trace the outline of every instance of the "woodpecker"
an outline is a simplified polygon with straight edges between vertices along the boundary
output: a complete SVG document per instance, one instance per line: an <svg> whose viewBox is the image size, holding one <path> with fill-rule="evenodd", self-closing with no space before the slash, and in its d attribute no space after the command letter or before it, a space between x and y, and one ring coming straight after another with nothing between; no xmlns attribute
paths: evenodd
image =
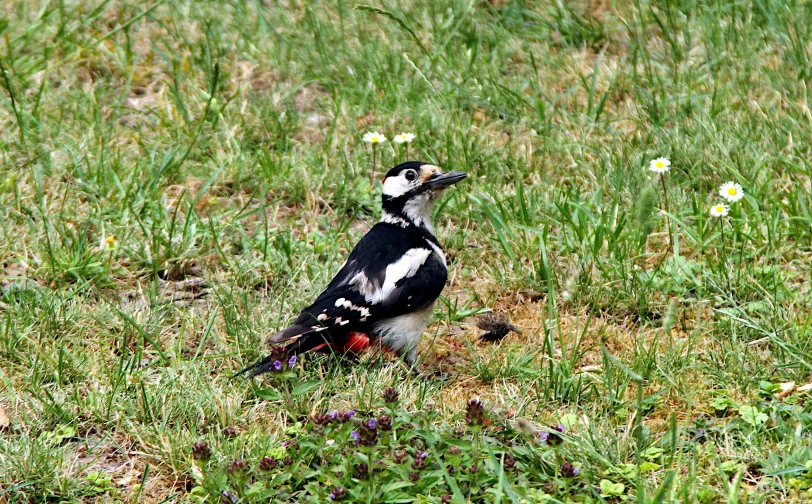
<svg viewBox="0 0 812 504"><path fill-rule="evenodd" d="M409 161L392 168L383 179L381 220L359 241L337 274L313 303L302 311L292 325L268 338L267 343L274 345L285 344L289 356L313 350L357 354L371 345L379 344L402 356L412 367L416 362L418 341L429 322L433 307L447 280L446 256L433 231L431 220L434 204L444 189L466 178L466 172L443 172L438 166L416 161ZM266 357L237 373L252 377L271 370L276 358Z"/></svg>

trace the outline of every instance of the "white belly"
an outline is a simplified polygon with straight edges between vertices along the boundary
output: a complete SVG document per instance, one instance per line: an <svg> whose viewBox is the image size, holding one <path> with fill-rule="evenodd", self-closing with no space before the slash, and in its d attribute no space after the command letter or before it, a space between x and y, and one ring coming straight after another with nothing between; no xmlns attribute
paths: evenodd
<svg viewBox="0 0 812 504"><path fill-rule="evenodd" d="M380 320L374 323L371 328L374 336L378 337L384 345L401 355L405 355L407 362L413 364L416 359L418 342L430 320L434 303L421 310L396 317Z"/></svg>

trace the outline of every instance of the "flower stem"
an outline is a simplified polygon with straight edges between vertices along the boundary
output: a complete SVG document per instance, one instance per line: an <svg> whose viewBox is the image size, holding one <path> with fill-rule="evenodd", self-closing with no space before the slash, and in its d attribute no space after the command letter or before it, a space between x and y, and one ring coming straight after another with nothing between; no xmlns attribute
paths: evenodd
<svg viewBox="0 0 812 504"><path fill-rule="evenodd" d="M722 268L724 272L727 286L728 293L730 293L730 280L727 265L726 247L726 243L724 229L724 222L720 220L720 226L722 245L722 262L723 260Z"/></svg>
<svg viewBox="0 0 812 504"><path fill-rule="evenodd" d="M676 246L672 233L671 222L667 214L669 210L670 206L668 200L667 188L665 181L665 176L661 174L661 181L663 189L664 197L664 210L666 213L666 225L668 232L669 239L672 245L672 246Z"/></svg>
<svg viewBox="0 0 812 504"><path fill-rule="evenodd" d="M374 181L377 171L377 144L373 142L372 147L373 154L372 167L372 177Z"/></svg>
<svg viewBox="0 0 812 504"><path fill-rule="evenodd" d="M368 503L372 503L375 495L375 491L374 468L373 459L374 447L368 447L367 454L368 472L370 489Z"/></svg>

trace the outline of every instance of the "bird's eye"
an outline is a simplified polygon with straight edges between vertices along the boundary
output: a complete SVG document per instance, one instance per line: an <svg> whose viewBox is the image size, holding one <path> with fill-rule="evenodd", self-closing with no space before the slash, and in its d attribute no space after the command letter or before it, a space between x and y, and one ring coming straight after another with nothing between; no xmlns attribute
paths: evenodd
<svg viewBox="0 0 812 504"><path fill-rule="evenodd" d="M404 177L409 181L413 181L416 179L417 175L416 171L410 169L405 172Z"/></svg>

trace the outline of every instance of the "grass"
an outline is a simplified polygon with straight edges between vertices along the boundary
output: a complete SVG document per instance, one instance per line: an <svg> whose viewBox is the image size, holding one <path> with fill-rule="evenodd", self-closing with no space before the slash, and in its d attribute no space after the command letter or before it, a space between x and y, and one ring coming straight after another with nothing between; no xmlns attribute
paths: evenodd
<svg viewBox="0 0 812 504"><path fill-rule="evenodd" d="M811 499L810 394L802 386L812 381L812 196L810 66L812 54L812 5L801 0L574 2L504 0L436 2L158 2L11 0L0 5L0 153L0 412L0 493L0 502L217 501L225 489L243 501L324 502L338 484L357 502L523 502L773 502ZM377 174L363 134L377 129L388 136L415 132L408 156L472 174L440 203L437 229L450 261L449 281L421 347L422 379L374 354L354 365L332 358L306 358L287 375L242 382L228 376L264 353L263 339L289 321L329 281L353 245L378 218L381 171L405 158L404 149L387 143L377 150ZM347 430L319 430L315 415L353 408L361 420L388 412L396 425L388 458L404 443L406 461L385 460L381 474L355 474L363 458L384 453L356 448ZM494 344L479 341L474 317L487 310L505 312L522 331ZM719 186L729 180L743 185L745 197L721 220L707 216ZM560 447L539 442L532 434L560 423L568 427ZM480 398L488 421L481 427L466 421L466 403ZM647 170L649 160L664 156L674 164L662 180ZM391 385L401 394L394 411L379 396ZM213 455L206 463L191 453L194 442L206 443ZM265 455L283 463L268 473L256 472ZM321 444L325 434L350 451L342 455ZM413 469L421 448L430 452L423 468ZM579 468L576 478L562 476L565 462ZM253 467L247 472L230 464L244 458Z"/></svg>

